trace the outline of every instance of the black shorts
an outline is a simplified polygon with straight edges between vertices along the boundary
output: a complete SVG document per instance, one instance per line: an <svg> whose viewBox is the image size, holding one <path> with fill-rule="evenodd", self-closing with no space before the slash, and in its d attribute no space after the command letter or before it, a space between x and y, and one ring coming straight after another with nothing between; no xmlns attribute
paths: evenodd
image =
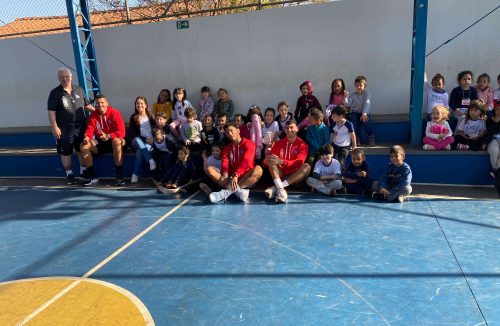
<svg viewBox="0 0 500 326"><path fill-rule="evenodd" d="M70 125L60 129L61 131L61 135L60 139L57 139L56 142L57 153L64 156L68 156L73 154L73 150L80 151L80 145L83 140L85 129L84 125Z"/></svg>
<svg viewBox="0 0 500 326"><path fill-rule="evenodd" d="M113 140L111 139L104 141L101 140L96 138L96 139L93 140L98 144L96 146L98 155L108 153L113 153ZM126 145L125 144L125 142L122 138L122 146Z"/></svg>

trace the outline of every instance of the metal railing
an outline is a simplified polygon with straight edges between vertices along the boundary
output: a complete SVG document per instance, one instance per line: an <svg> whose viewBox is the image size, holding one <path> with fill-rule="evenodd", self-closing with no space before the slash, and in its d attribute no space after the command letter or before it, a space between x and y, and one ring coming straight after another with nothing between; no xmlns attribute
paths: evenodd
<svg viewBox="0 0 500 326"><path fill-rule="evenodd" d="M170 20L183 19L202 16L214 16L240 12L306 4L317 2L323 2L326 0L287 0L283 1L273 0L177 0L168 1L148 0L138 0L133 3L147 4L151 5L129 6L129 0L88 0L91 11L91 19L93 28L101 28L129 24L138 24ZM69 26L66 12L58 6L64 1L57 1L45 2L45 8L34 8L31 12L28 6L34 6L32 1L9 0L0 7L0 38L9 38L57 33L69 31ZM10 11L15 11L16 19L5 18ZM28 10L20 11L20 6L24 6ZM20 12L24 17L17 17Z"/></svg>

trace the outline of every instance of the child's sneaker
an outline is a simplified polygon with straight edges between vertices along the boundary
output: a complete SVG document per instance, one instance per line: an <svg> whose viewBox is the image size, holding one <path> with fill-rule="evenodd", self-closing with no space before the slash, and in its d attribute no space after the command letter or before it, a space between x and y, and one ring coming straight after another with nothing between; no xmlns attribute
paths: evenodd
<svg viewBox="0 0 500 326"><path fill-rule="evenodd" d="M385 196L382 193L378 192L373 192L372 197L373 200L385 200Z"/></svg>
<svg viewBox="0 0 500 326"><path fill-rule="evenodd" d="M241 201L246 202L248 200L249 196L249 189L240 189L235 192L236 195Z"/></svg>
<svg viewBox="0 0 500 326"><path fill-rule="evenodd" d="M451 150L451 145L449 144L445 146L444 149L447 150Z"/></svg>
<svg viewBox="0 0 500 326"><path fill-rule="evenodd" d="M222 201L226 201L229 196L235 192L229 189L222 189L221 191L217 192L212 192L209 196L209 198L212 203L216 203Z"/></svg>
<svg viewBox="0 0 500 326"><path fill-rule="evenodd" d="M138 183L139 179L138 175L132 174L130 182L133 184Z"/></svg>
<svg viewBox="0 0 500 326"><path fill-rule="evenodd" d="M276 203L285 203L287 200L288 196L286 191L284 188L282 189L277 190L276 198L275 199Z"/></svg>
<svg viewBox="0 0 500 326"><path fill-rule="evenodd" d="M267 198L270 199L275 198L277 194L277 190L276 186L271 186L264 191Z"/></svg>
<svg viewBox="0 0 500 326"><path fill-rule="evenodd" d="M423 145L423 150L433 150L435 149L432 145L426 144Z"/></svg>

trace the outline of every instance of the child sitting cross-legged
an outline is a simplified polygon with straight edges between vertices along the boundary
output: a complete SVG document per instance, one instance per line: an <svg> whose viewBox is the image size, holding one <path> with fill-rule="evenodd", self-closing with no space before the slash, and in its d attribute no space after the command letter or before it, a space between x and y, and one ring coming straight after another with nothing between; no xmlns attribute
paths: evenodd
<svg viewBox="0 0 500 326"><path fill-rule="evenodd" d="M347 165L344 171L342 176L343 186L343 192L353 194L370 195L372 192L372 185L374 181L371 177L370 168L365 159L365 155L364 151L360 148L355 148L351 153L351 161L347 163Z"/></svg>
<svg viewBox="0 0 500 326"><path fill-rule="evenodd" d="M401 203L405 201L407 196L412 192L411 182L412 176L412 172L410 166L404 162L405 156L405 152L402 146L396 145L391 147L390 152L390 162L387 166L379 182L373 182L373 188L374 192L371 197L376 200L386 200L390 202L397 201Z"/></svg>
<svg viewBox="0 0 500 326"><path fill-rule="evenodd" d="M431 121L428 121L426 126L425 135L423 139L423 149L426 150L450 150L454 140L453 134L449 125L447 121L449 116L449 111L447 107L440 105L438 105L432 108L431 115Z"/></svg>
<svg viewBox="0 0 500 326"><path fill-rule="evenodd" d="M163 188L170 190L170 193L175 193L179 191L181 187L185 185L190 181L195 170L195 166L193 160L189 158L190 152L188 146L184 146L178 150L178 158L175 164L170 167L162 177L160 182ZM161 188L160 191L164 192Z"/></svg>
<svg viewBox="0 0 500 326"><path fill-rule="evenodd" d="M464 117L459 123L455 131L455 139L454 146L459 150L469 150L478 151L485 150L490 139L486 135L486 121L485 121L487 108L481 100L475 100L470 103L469 108Z"/></svg>
<svg viewBox="0 0 500 326"><path fill-rule="evenodd" d="M202 191L208 196L214 191L218 191L222 189L222 184L220 183L221 175L221 155L223 147L221 143L217 142L214 142L211 147L211 154L209 157L207 153L202 153L203 163L203 169L205 173L210 179L206 182L200 182L199 186Z"/></svg>
<svg viewBox="0 0 500 326"><path fill-rule="evenodd" d="M320 147L319 151L320 159L316 163L311 177L306 178L306 183L315 190L330 196L336 196L336 191L342 188L340 163L333 158L334 154L333 146L329 144Z"/></svg>

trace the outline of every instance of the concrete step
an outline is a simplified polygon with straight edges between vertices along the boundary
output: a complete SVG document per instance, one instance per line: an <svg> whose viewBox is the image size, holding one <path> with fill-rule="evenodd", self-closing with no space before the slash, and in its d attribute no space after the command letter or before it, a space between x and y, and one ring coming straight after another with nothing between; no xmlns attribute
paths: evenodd
<svg viewBox="0 0 500 326"><path fill-rule="evenodd" d="M411 166L413 174L413 182L428 184L454 184L477 185L493 185L493 180L489 173L490 168L489 157L486 152L460 151L425 151L401 142L406 151L406 162ZM65 175L61 165L59 157L53 147L18 148L0 148L0 176L47 176L56 177ZM367 161L370 165L375 178L380 177L389 161L389 149L393 144L379 144L374 147L364 147ZM95 157L95 166L99 177L114 177L114 165L112 155L105 154ZM134 163L134 153L126 153L124 160L124 173L127 177L131 175ZM78 165L76 156L73 158L75 170Z"/></svg>
<svg viewBox="0 0 500 326"><path fill-rule="evenodd" d="M0 128L0 148L17 147L47 147L54 146L55 142L49 127L41 126L37 127ZM410 132L410 126L406 115L374 115L372 125L377 142L390 143L408 143ZM363 143L367 143L367 136L362 132L360 136Z"/></svg>

